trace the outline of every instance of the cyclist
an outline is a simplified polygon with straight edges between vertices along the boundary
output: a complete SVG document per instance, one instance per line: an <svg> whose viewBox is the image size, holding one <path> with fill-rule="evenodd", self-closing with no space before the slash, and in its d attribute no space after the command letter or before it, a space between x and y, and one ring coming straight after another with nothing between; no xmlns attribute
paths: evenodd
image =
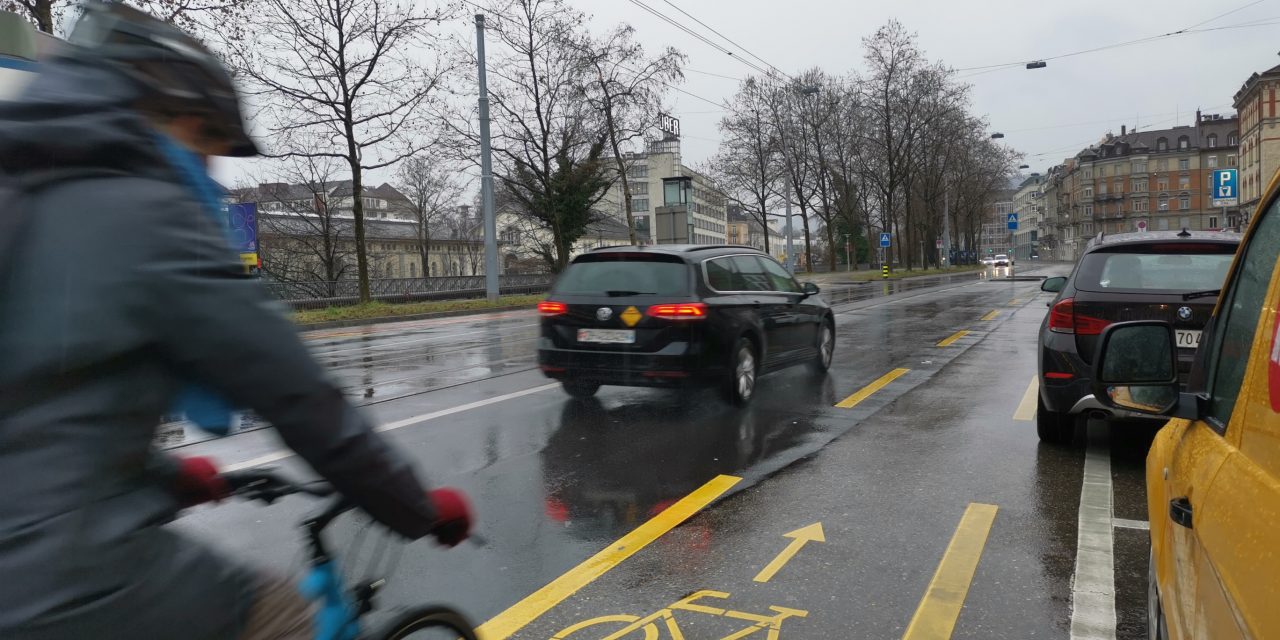
<svg viewBox="0 0 1280 640"><path fill-rule="evenodd" d="M164 526L181 507L226 496L226 486L209 459L168 457L151 448L158 421L179 390L195 384L266 417L301 459L377 520L409 539L432 535L447 546L468 535L470 516L465 500L454 490L425 491L407 462L371 429L314 362L287 320L271 310L261 288L244 273L218 222L218 193L204 166L208 155L253 156L257 149L245 130L230 77L204 45L171 26L118 4L88 4L64 47L42 63L40 73L17 100L0 104L0 184L8 195L0 204L0 219L25 220L15 235L0 233L0 318L0 636L6 640L310 638L309 611L293 585L245 567Z"/></svg>

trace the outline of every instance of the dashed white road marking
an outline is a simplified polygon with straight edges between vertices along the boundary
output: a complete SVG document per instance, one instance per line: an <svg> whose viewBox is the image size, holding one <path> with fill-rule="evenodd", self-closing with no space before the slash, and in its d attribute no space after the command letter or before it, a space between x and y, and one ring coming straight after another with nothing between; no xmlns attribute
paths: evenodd
<svg viewBox="0 0 1280 640"><path fill-rule="evenodd" d="M1070 637L1074 640L1114 640L1116 636L1112 486L1109 449L1095 445L1091 440L1086 451L1080 504L1075 572L1073 577Z"/></svg>
<svg viewBox="0 0 1280 640"><path fill-rule="evenodd" d="M559 383L552 383L497 396L399 420L381 425L375 430L385 432L402 428L522 397L559 387ZM223 471L232 472L260 466L286 459L294 455L292 451L279 450L243 462L224 466Z"/></svg>

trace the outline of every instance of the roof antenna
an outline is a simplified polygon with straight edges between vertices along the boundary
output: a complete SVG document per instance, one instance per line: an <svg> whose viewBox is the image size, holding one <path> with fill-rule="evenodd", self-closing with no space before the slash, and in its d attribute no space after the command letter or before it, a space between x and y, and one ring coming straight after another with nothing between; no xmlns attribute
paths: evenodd
<svg viewBox="0 0 1280 640"><path fill-rule="evenodd" d="M1185 238L1191 237L1191 234L1185 226L1177 235L1178 237Z"/></svg>

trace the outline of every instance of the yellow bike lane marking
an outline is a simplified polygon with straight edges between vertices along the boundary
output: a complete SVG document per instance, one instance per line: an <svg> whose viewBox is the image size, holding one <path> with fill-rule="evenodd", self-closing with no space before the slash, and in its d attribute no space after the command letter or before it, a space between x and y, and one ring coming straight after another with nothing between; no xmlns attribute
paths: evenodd
<svg viewBox="0 0 1280 640"><path fill-rule="evenodd" d="M901 368L897 368L884 375L861 389L835 405L836 407L846 409L853 408L895 380L909 372L909 369Z"/></svg>
<svg viewBox="0 0 1280 640"><path fill-rule="evenodd" d="M904 635L902 640L944 640L951 637L995 519L998 507L990 504L970 503L967 508L917 609Z"/></svg>
<svg viewBox="0 0 1280 640"><path fill-rule="evenodd" d="M478 627L476 631L481 640L505 640L548 611L707 506L741 481L740 477L721 475L714 478L614 543Z"/></svg>

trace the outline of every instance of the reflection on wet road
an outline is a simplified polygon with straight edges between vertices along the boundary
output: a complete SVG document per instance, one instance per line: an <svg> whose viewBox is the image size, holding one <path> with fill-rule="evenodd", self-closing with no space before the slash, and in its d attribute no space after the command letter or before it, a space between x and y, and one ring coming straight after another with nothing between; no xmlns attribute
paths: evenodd
<svg viewBox="0 0 1280 640"><path fill-rule="evenodd" d="M898 638L933 624L952 625L954 638L1069 637L1082 467L1081 450L1039 446L1031 422L1014 418L1035 369L1035 333L1046 309L1037 283L969 275L927 284L911 281L827 287L826 295L838 300L836 363L825 377L798 368L763 377L754 405L742 410L724 406L711 391L668 391L605 387L595 400L573 401L531 368L536 317L524 312L317 332L308 336L314 352L379 423L398 426L386 435L409 453L432 483L460 486L473 497L488 546L441 551L424 541L405 547L383 601L389 606L439 600L462 608L495 637L599 639L636 624L634 638L647 637L648 615L658 629L675 624L688 639L726 637L750 623L795 638ZM292 525L309 506L294 500L269 510L239 503L192 511L177 525L251 561L287 570L296 547ZM1117 615L1121 638L1140 638L1140 596L1130 576L1145 572L1145 551L1126 532L1116 533ZM270 458L289 472L305 473L267 431L254 431L189 447L232 465ZM1142 519L1139 452L1116 457L1116 517ZM962 578L967 592L958 608L928 599L937 576ZM730 478L700 507L672 521L673 513L717 478ZM352 520L335 529L335 539L354 542L363 525Z"/></svg>

